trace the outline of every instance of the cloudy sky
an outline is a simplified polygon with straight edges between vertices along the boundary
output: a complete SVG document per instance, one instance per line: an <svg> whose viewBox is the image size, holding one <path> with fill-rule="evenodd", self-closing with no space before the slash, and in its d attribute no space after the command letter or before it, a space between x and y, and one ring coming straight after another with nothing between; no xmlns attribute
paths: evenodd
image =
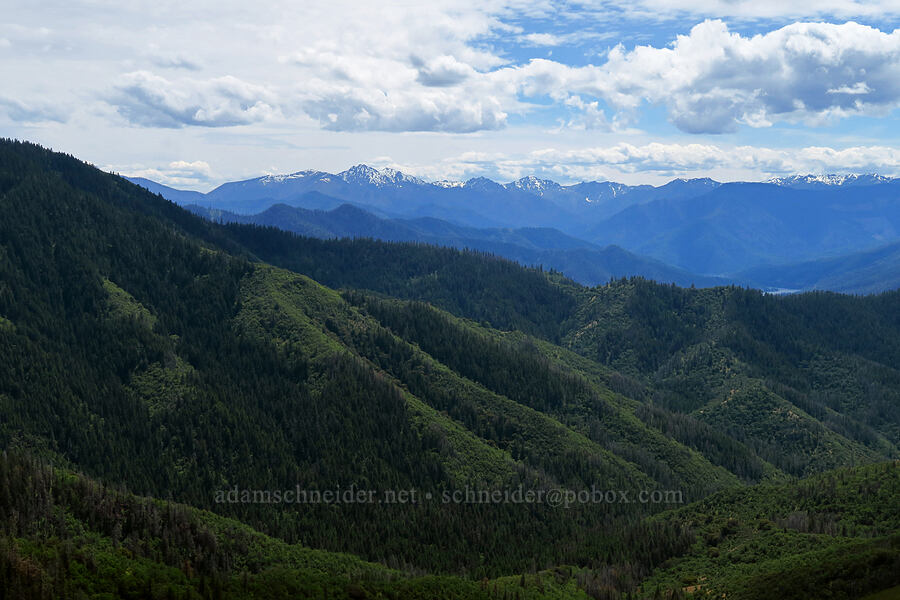
<svg viewBox="0 0 900 600"><path fill-rule="evenodd" d="M426 2L169 0L0 0L0 136L31 140L72 154L110 171L147 177L178 187L205 191L225 181L312 168L336 172L358 163L393 167L430 180L486 176L505 182L531 173L563 182L610 179L627 183L660 183L676 177L712 176L720 180L759 180L790 173L871 172L900 176L900 0L822 0L806 3L777 0L430 0Z"/></svg>

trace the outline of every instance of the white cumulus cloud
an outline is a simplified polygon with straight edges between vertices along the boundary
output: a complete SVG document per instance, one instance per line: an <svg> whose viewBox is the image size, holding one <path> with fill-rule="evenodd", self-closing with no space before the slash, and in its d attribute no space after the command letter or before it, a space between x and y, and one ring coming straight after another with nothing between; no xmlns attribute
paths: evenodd
<svg viewBox="0 0 900 600"><path fill-rule="evenodd" d="M636 111L646 102L666 107L672 122L687 133L721 133L735 130L742 124L760 128L778 121L806 120L812 123L856 114L881 115L900 104L900 30L888 33L860 24L796 23L768 33L746 37L730 31L722 20L700 22L686 35L679 35L670 47L639 46L629 51L618 45L609 52L605 64L574 67L539 58L522 66L503 69L496 74L514 82L525 95L546 94L556 96L561 92L602 99L617 111Z"/></svg>
<svg viewBox="0 0 900 600"><path fill-rule="evenodd" d="M120 172L131 177L141 177L173 187L192 188L210 181L214 176L213 170L206 161L194 161L176 160L163 166L153 167L146 167L134 165L124 166L106 166L107 171Z"/></svg>
<svg viewBox="0 0 900 600"><path fill-rule="evenodd" d="M421 165L384 160L380 163L426 179L464 179L485 175L505 182L531 175L569 182L611 179L623 179L627 181L647 181L649 175L656 181L679 177L694 177L721 174L738 174L724 177L728 180L748 178L752 180L797 173L879 173L887 175L900 175L900 148L880 146L859 146L840 149L813 146L792 150L753 146L724 146L713 144L653 142L639 145L627 143L574 149L542 148L519 154L466 152L435 164Z"/></svg>
<svg viewBox="0 0 900 600"><path fill-rule="evenodd" d="M266 120L278 112L277 103L270 92L263 87L247 83L234 77L228 76L207 80L181 80L175 83L145 70L124 75L109 100L126 119L134 124L143 126L176 128L191 125L210 127L246 124Z"/></svg>
<svg viewBox="0 0 900 600"><path fill-rule="evenodd" d="M707 173L707 167L770 174L844 166L858 170L891 170L900 96L900 0L826 0L808 4L775 0L441 0L415 3L378 3L344 0L325 2L202 0L175 2L168 0L8 0L10 19L0 25L0 117L8 135L27 137L74 152L98 164L127 162L152 166L165 175L182 152L210 161L224 178L277 164L292 168L341 166L383 155L434 163L434 173L528 174L532 168L560 178ZM473 154L459 163L441 161L469 150L500 161L495 170ZM846 121L860 127L819 128ZM555 148L554 152L531 155L532 148ZM658 127L659 114L675 125ZM805 146L792 153L774 147Z"/></svg>

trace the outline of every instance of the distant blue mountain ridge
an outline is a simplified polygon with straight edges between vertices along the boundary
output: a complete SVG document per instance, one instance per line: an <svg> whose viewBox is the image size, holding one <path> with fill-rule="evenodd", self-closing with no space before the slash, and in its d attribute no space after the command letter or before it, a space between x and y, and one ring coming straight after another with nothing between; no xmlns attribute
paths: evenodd
<svg viewBox="0 0 900 600"><path fill-rule="evenodd" d="M757 183L722 183L709 179L677 179L659 187L594 181L565 185L531 176L504 185L482 177L462 182L427 182L395 170L358 165L338 174L306 171L226 183L205 194L180 190L138 177L132 181L210 218L264 224L316 237L367 237L399 241L416 241L488 251L520 262L554 268L582 283L593 285L618 276L639 275L660 281L702 286L735 283L764 288L823 289L853 293L875 292L900 286L900 260L887 260L881 250L900 240L900 180L877 175L798 175ZM825 260L829 276L815 277Z"/></svg>
<svg viewBox="0 0 900 600"><path fill-rule="evenodd" d="M611 279L637 275L657 281L687 286L694 285L703 287L733 283L723 278L699 276L656 260L634 254L617 246L602 247L567 235L553 228L483 229L473 228L430 217L411 219L384 219L353 205L345 204L329 211L303 209L277 203L257 215L244 215L188 204L187 209L211 220L228 223L246 223L275 227L310 237L326 238L373 238L388 241L417 242L486 252L505 257L525 265L538 266L559 271L580 283L590 286L605 283Z"/></svg>

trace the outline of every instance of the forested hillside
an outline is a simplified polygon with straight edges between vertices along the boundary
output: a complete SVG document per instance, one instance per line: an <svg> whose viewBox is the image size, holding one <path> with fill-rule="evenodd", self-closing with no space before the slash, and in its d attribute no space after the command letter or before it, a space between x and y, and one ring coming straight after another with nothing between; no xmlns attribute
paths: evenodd
<svg viewBox="0 0 900 600"><path fill-rule="evenodd" d="M234 513L270 533L317 547L355 552L367 558L422 569L497 574L563 562L583 562L610 548L602 533L631 525L644 513L631 507L554 509L546 506L484 506L478 519L464 519L465 506L313 506L302 512L269 507L213 506L213 492L224 488L287 489L302 481L319 488L351 485L375 489L453 490L468 485L587 488L600 482L612 489L656 489L673 480L696 496L737 481L722 469L700 486L691 472L676 480L646 472L610 441L560 420L565 416L465 376L307 277L244 259L207 242L227 234L128 184L32 146L6 149L24 159L16 171L25 175L4 194L5 286L0 312L4 317L4 444L28 449L134 491ZM441 260L474 286L478 276L504 286L503 273L524 298L521 322L549 323L550 329L534 327L534 332L558 335L556 321L575 305L575 298L540 272L523 270L510 263L457 252L469 265L452 265L454 255L431 249L432 258L408 254L411 261ZM503 304L472 294L471 301L498 316L512 317ZM94 192L81 186L77 170L54 169L52 160L98 177ZM513 365L512 349L500 345L489 362ZM182 222L149 217L175 209ZM437 279L451 299L468 297ZM541 376L549 390L558 385L550 369ZM446 320L443 336L462 325ZM583 383L581 394L604 394ZM556 547L545 544L548 534L561 542ZM716 468L697 456L708 471Z"/></svg>
<svg viewBox="0 0 900 600"><path fill-rule="evenodd" d="M798 476L835 467L898 456L900 413L900 346L897 341L900 330L900 293L893 292L871 297L851 297L828 293L811 293L788 297L768 296L754 290L731 288L695 290L661 286L634 279L595 289L589 301L579 306L577 324L565 337L564 345L652 385L652 409L660 407L695 417L751 447L760 456L786 472Z"/></svg>
<svg viewBox="0 0 900 600"><path fill-rule="evenodd" d="M0 149L0 415L3 581L14 597L262 597L270 591L338 597L612 597L649 593L645 580L680 594L672 567L690 560L707 530L683 515L713 510L743 518L734 498L754 483L794 507L796 490L825 490L832 475L797 483L797 478L837 468L882 463L848 472L867 486L895 490L900 388L900 295L861 298L816 294L781 299L738 288L686 289L630 279L588 289L563 278L483 254L407 243L316 240L257 226L211 224L126 181L32 144L2 141ZM437 498L460 488L581 493L597 487L626 494L678 491L678 503L474 503L435 502L327 504L220 503L215 493L230 489L287 490L299 486L309 489L413 490ZM827 576L836 551L861 557L843 577L850 597L899 583L887 575L856 584L898 557L897 544L885 537L897 527L883 509L896 494L845 496L846 510L869 515L848 529L797 531L820 546ZM717 563L721 590L740 590L748 570ZM806 540L788 553L762 543L759 555L779 561L809 551ZM806 512L830 512L818 503Z"/></svg>
<svg viewBox="0 0 900 600"><path fill-rule="evenodd" d="M505 262L487 259L472 267L475 257L461 252L459 262L446 260L447 250L422 249L432 262L422 262L415 246L394 245L396 261L377 271L371 267L390 246L366 240L322 242L268 229L228 226L236 239L266 260L306 274L333 287L361 288L408 299L427 300L458 315L505 330L516 329L547 339L617 372L606 385L640 402L637 415L709 456L734 454L734 442L784 472L797 476L840 466L898 456L900 412L900 346L900 293L892 292L870 297L850 297L824 292L781 297L736 287L685 289L638 279L622 280L587 289L553 276L513 268L501 277ZM726 432L729 442L707 442L707 430Z"/></svg>

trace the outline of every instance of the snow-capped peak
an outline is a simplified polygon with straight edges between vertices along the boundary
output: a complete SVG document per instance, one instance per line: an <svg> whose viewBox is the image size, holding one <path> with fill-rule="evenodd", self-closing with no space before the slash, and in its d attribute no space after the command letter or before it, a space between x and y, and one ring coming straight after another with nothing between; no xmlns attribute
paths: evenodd
<svg viewBox="0 0 900 600"><path fill-rule="evenodd" d="M808 187L831 186L862 185L873 185L890 182L893 178L875 174L808 174L806 175L797 175L786 177L769 179L766 183L789 187Z"/></svg>
<svg viewBox="0 0 900 600"><path fill-rule="evenodd" d="M543 195L546 191L560 189L562 186L553 181L549 180L540 179L532 175L529 175L506 185L507 189L516 189L532 193L539 195Z"/></svg>
<svg viewBox="0 0 900 600"><path fill-rule="evenodd" d="M712 179L707 177L701 178L677 178L668 183L672 184L676 183L683 184L687 184L704 185L714 187L719 187L720 183Z"/></svg>
<svg viewBox="0 0 900 600"><path fill-rule="evenodd" d="M432 182L432 185L443 188L459 188L465 186L465 182L458 181L452 180L441 180Z"/></svg>
<svg viewBox="0 0 900 600"><path fill-rule="evenodd" d="M388 168L380 170L375 169L367 165L360 164L338 174L346 183L382 186L386 185L425 184L422 180L405 174L394 169Z"/></svg>

